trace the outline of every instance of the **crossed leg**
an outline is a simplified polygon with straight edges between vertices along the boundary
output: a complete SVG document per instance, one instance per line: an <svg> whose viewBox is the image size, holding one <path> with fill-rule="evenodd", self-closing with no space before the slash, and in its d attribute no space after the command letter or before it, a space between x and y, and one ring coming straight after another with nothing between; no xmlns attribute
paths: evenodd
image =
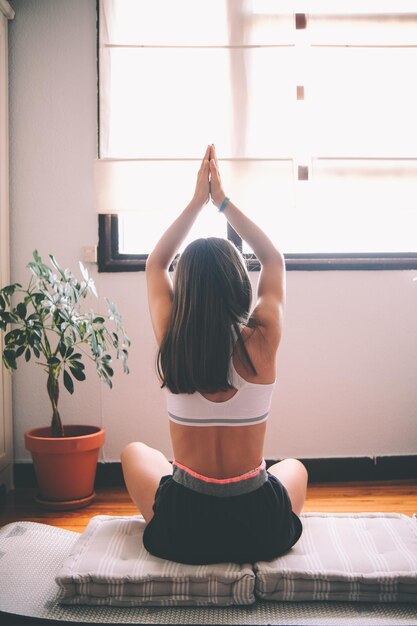
<svg viewBox="0 0 417 626"><path fill-rule="evenodd" d="M147 524L153 516L153 507L155 496L157 490L162 476L172 474L172 465L161 452L148 446L141 442L132 442L125 447L121 454L121 459L125 483L129 494L133 502L144 517Z"/></svg>
<svg viewBox="0 0 417 626"><path fill-rule="evenodd" d="M298 516L301 512L305 501L307 488L308 476L306 468L301 462L296 459L289 458L275 464L268 468L269 472L277 477L287 489L291 502L293 510Z"/></svg>

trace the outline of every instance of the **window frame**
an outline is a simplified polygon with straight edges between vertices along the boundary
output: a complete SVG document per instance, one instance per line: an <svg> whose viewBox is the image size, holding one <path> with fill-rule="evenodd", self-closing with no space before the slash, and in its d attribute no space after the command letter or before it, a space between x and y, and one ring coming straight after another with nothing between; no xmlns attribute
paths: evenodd
<svg viewBox="0 0 417 626"><path fill-rule="evenodd" d="M294 253L284 254L287 270L294 271L329 271L352 270L368 271L377 270L417 270L417 251L408 253ZM117 214L98 214L98 237L97 260L99 273L126 272L136 272L145 270L148 254L124 254L119 251L119 226ZM100 71L99 36L100 4L98 0L96 3L97 19L97 118L98 155L100 158ZM244 254L249 271L260 271L260 264L254 254ZM229 224L227 224L227 236L242 252L242 240ZM296 13L297 28L305 28L306 15Z"/></svg>
<svg viewBox="0 0 417 626"><path fill-rule="evenodd" d="M343 253L303 254L284 254L287 271L306 271L375 270L412 270L417 269L417 253L369 253L365 254L355 253ZM130 272L145 271L147 254L122 254L118 248L119 237L118 226L118 215L99 215L98 272ZM254 254L244 254L249 271L260 271L260 264ZM242 240L228 223L228 238L242 251Z"/></svg>

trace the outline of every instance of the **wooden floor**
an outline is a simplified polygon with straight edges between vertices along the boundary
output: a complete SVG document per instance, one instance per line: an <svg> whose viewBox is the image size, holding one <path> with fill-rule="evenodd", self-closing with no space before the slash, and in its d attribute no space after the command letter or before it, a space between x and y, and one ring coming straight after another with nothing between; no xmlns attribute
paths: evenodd
<svg viewBox="0 0 417 626"><path fill-rule="evenodd" d="M304 511L309 512L315 511L326 512L396 512L411 516L417 512L417 480L403 480L399 481L352 483L314 484L309 487ZM92 516L99 515L135 515L137 511L131 502L125 489L120 487L98 489L95 501L88 507L77 511L61 512L42 511L34 501L35 489L18 489L8 494L0 504L0 525L20 520L28 520L48 524L81 533Z"/></svg>

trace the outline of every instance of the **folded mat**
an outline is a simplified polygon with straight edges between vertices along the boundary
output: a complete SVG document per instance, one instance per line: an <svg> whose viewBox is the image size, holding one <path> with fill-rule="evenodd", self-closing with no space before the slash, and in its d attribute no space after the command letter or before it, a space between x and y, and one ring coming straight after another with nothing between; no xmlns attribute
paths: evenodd
<svg viewBox="0 0 417 626"><path fill-rule="evenodd" d="M82 604L116 606L171 606L186 605L209 606L247 605L254 603L254 573L251 566L226 563L200 566L179 564L152 556L144 549L142 539L145 523L142 516L126 517L96 516L91 519L86 529L77 541L56 577L56 581L61 589L60 602L66 604Z"/></svg>
<svg viewBox="0 0 417 626"><path fill-rule="evenodd" d="M257 562L254 567L256 575L255 594L259 597L267 600L288 601L332 600L341 601L417 602L417 519L398 514L381 513L339 514L311 513L302 516L304 530L301 538L288 554L269 562Z"/></svg>
<svg viewBox="0 0 417 626"><path fill-rule="evenodd" d="M128 607L65 605L58 602L58 590L54 577L71 551L80 534L69 530L35 522L17 521L0 528L0 624L15 623L14 615L35 618L42 624L87 624L153 624L194 625L198 624L215 625L287 625L322 626L326 624L334 626L407 626L417 623L417 604L400 603L344 602L272 602L258 599L254 604L245 606L174 606L160 607L142 606Z"/></svg>
<svg viewBox="0 0 417 626"><path fill-rule="evenodd" d="M126 606L215 606L244 605L253 603L256 596L265 600L292 601L324 601L417 602L417 520L403 515L378 513L346 514L307 513L302 516L304 530L301 539L286 555L269 562L259 562L253 565L221 564L198 566L180 564L153 557L143 547L142 538L145 522L141 516L127 517L98 516L91 519L85 531L77 541L55 579L61 588L60 602L66 604L80 604Z"/></svg>

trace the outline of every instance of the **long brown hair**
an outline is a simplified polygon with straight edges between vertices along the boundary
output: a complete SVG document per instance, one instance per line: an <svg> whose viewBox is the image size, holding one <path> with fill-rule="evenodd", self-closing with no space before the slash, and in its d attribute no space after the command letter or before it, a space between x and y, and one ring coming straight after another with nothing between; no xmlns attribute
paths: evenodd
<svg viewBox="0 0 417 626"><path fill-rule="evenodd" d="M240 324L251 325L248 321L252 297L252 290L244 259L235 246L226 239L211 237L198 239L189 244L179 258L175 272L173 306L168 328L158 353L157 368L163 387L167 387L172 393L192 393L196 391L208 393L230 389L229 365L236 340L243 360L255 375L256 371L245 346L240 331Z"/></svg>

